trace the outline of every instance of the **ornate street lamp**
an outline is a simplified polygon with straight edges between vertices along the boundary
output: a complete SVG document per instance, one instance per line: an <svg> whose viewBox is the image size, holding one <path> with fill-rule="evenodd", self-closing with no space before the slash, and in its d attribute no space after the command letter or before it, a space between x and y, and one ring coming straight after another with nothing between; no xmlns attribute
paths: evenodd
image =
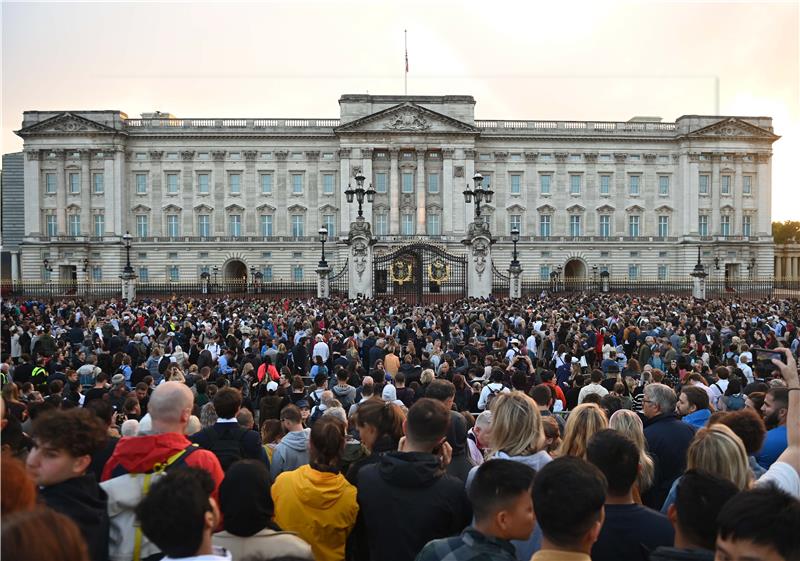
<svg viewBox="0 0 800 561"><path fill-rule="evenodd" d="M217 285L217 276L219 272L219 267L215 265L216 266L213 266L212 270L214 277L214 284Z"/></svg>
<svg viewBox="0 0 800 561"><path fill-rule="evenodd" d="M511 265L511 267L519 267L519 264L517 252L517 244L520 238L520 233L518 228L514 227L511 231L511 238L513 245L513 255Z"/></svg>
<svg viewBox="0 0 800 561"><path fill-rule="evenodd" d="M126 251L126 265L123 270L123 274L130 277L135 273L131 265L130 258L130 253L132 236L126 231L125 235L122 236L123 241Z"/></svg>
<svg viewBox="0 0 800 561"><path fill-rule="evenodd" d="M470 191L469 184L463 194L467 204L471 203L473 198L475 202L475 219L476 221L480 219L481 213L480 206L482 202L491 203L494 192L488 187L484 189L482 186L483 177L480 173L476 172L472 179L474 183L474 189Z"/></svg>
<svg viewBox="0 0 800 561"><path fill-rule="evenodd" d="M359 172L355 177L357 185L354 190L348 183L348 188L345 192L346 198L348 203L352 203L355 197L358 204L358 218L363 218L363 211L362 207L366 197L366 202L372 203L374 199L375 191L370 184L366 190L364 187L365 176Z"/></svg>
<svg viewBox="0 0 800 561"><path fill-rule="evenodd" d="M82 270L83 272L87 272L89 265L89 260L88 258L84 258L82 262Z"/></svg>
<svg viewBox="0 0 800 561"><path fill-rule="evenodd" d="M327 268L328 266L325 256L325 244L328 238L328 232L327 227L323 226L318 230L319 239L322 248L321 259L318 264L319 268ZM359 203L359 215L361 215L361 203Z"/></svg>

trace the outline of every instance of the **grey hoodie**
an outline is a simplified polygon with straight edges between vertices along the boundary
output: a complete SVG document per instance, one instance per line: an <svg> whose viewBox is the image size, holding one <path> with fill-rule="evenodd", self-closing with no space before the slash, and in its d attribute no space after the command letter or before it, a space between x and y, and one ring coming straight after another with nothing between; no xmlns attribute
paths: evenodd
<svg viewBox="0 0 800 561"><path fill-rule="evenodd" d="M301 431L288 432L274 450L270 467L273 482L281 472L287 471L291 471L309 463L308 444L308 438L309 432L307 428Z"/></svg>
<svg viewBox="0 0 800 561"><path fill-rule="evenodd" d="M335 398L341 402L347 410L349 406L355 403L356 392L356 388L350 385L344 386L339 386L337 383L332 389Z"/></svg>

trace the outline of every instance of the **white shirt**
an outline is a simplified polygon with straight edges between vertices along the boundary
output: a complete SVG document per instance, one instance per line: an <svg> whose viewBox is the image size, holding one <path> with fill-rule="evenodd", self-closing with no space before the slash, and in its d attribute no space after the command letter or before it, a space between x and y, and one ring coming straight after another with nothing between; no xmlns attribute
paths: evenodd
<svg viewBox="0 0 800 561"><path fill-rule="evenodd" d="M581 388L580 393L579 392L578 404L582 403L587 395L592 394L597 394L603 397L609 393L607 389L601 385L595 383L591 383Z"/></svg>
<svg viewBox="0 0 800 561"><path fill-rule="evenodd" d="M537 354L537 345L535 336L532 334L527 338L526 343L526 344L528 351L535 355Z"/></svg>
<svg viewBox="0 0 800 561"><path fill-rule="evenodd" d="M328 361L330 353L328 345L323 341L319 341L314 345L312 353L312 358L317 356L321 356L324 362Z"/></svg>
<svg viewBox="0 0 800 561"><path fill-rule="evenodd" d="M754 378L753 374L752 369L747 363L739 362L739 367L742 371L748 383L754 383Z"/></svg>
<svg viewBox="0 0 800 561"><path fill-rule="evenodd" d="M478 409L482 411L486 409L488 399L491 394L505 393L509 393L510 390L501 383L497 382L493 382L486 385L481 391L477 405Z"/></svg>
<svg viewBox="0 0 800 561"><path fill-rule="evenodd" d="M718 410L718 402L721 396L723 396L728 386L729 381L726 379L719 379L718 381L710 385L710 390L712 393L712 403Z"/></svg>

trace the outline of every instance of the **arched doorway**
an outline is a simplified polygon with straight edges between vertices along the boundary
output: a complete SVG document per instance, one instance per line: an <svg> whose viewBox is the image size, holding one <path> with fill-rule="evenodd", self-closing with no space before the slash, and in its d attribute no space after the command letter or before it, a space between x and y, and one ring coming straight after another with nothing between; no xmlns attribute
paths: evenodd
<svg viewBox="0 0 800 561"><path fill-rule="evenodd" d="M585 279L587 274L584 262L578 259L571 259L566 264L564 270L564 276L566 281L572 280Z"/></svg>
<svg viewBox="0 0 800 561"><path fill-rule="evenodd" d="M226 263L223 269L223 277L225 281L246 282L247 280L248 273L245 263L238 259L234 259Z"/></svg>

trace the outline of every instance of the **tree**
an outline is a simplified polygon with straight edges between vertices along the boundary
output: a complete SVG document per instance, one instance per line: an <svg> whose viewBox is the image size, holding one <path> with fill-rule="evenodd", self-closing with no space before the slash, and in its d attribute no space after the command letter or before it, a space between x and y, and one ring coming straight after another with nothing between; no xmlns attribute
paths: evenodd
<svg viewBox="0 0 800 561"><path fill-rule="evenodd" d="M772 222L772 232L775 244L781 244L794 242L800 242L800 221L792 221L788 220L783 222Z"/></svg>

